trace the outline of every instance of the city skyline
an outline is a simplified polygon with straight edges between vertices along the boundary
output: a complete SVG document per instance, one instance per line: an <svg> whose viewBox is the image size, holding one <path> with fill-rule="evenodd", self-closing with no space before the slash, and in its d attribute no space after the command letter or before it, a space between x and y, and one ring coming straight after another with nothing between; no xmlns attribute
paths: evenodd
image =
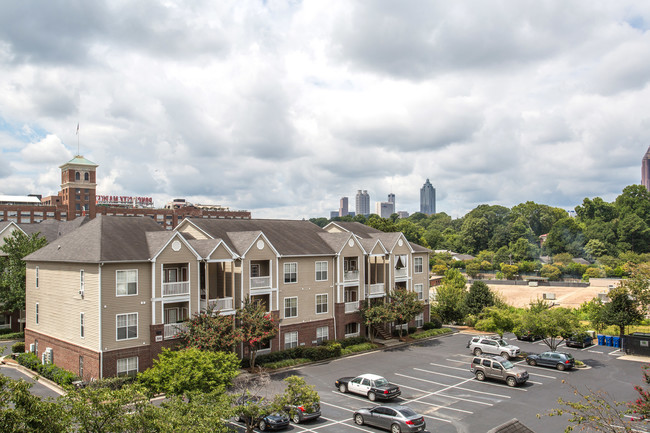
<svg viewBox="0 0 650 433"><path fill-rule="evenodd" d="M457 219L481 204L511 206L528 201L573 210L586 196L612 202L627 185L640 184L639 163L650 142L647 114L650 103L650 67L644 58L650 47L650 5L634 1L554 3L485 1L421 2L397 6L388 2L351 3L344 1L194 2L191 7L176 0L134 8L129 2L62 2L52 3L6 2L0 6L0 78L4 84L0 114L0 195L55 194L60 188L58 164L79 154L103 167L96 189L117 195L151 197L158 206L176 198L249 210L255 218L308 218L327 215L341 196L350 196L350 186L366 186L373 200L394 192L400 209L415 211L419 208L418 186L429 176L438 191L436 209Z"/></svg>

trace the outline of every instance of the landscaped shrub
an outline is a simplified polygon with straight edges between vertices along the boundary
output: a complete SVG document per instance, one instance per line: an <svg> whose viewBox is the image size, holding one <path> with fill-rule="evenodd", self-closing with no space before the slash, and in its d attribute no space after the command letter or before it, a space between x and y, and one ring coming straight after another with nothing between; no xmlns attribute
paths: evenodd
<svg viewBox="0 0 650 433"><path fill-rule="evenodd" d="M125 385L130 384L137 380L135 376L121 376L119 377L114 377L106 378L98 380L94 380L85 385L89 388L105 388L113 390L118 390L125 386Z"/></svg>
<svg viewBox="0 0 650 433"><path fill-rule="evenodd" d="M435 325L434 327L437 328L441 328L443 323L443 322L441 318L438 314L434 313L430 314L429 322L427 323L431 323Z"/></svg>
<svg viewBox="0 0 650 433"><path fill-rule="evenodd" d="M23 342L15 342L11 347L12 354L13 353L24 353L25 349L25 343Z"/></svg>
<svg viewBox="0 0 650 433"><path fill-rule="evenodd" d="M300 346L295 348L279 351L257 356L257 361L260 365L276 363L289 359L296 359L305 358L311 361L318 361L341 356L342 345L336 342L333 342L323 346L314 346L306 347ZM242 360L242 366L246 368L248 365L246 360Z"/></svg>
<svg viewBox="0 0 650 433"><path fill-rule="evenodd" d="M377 345L369 342L365 342L367 343L363 343L355 345L349 346L346 348L342 350L342 355L348 355L348 354L360 352L373 349L377 347Z"/></svg>
<svg viewBox="0 0 650 433"><path fill-rule="evenodd" d="M4 329L0 329L0 336L3 336L3 335L13 333L12 329L10 328L2 328ZM3 338L5 337L1 337Z"/></svg>
<svg viewBox="0 0 650 433"><path fill-rule="evenodd" d="M36 355L30 352L20 354L17 358L18 363L32 370L37 371L38 366L40 365L40 361Z"/></svg>
<svg viewBox="0 0 650 433"><path fill-rule="evenodd" d="M347 347L367 342L370 341L365 337L360 336L358 337L352 337L341 340L338 341L342 348L347 348Z"/></svg>
<svg viewBox="0 0 650 433"><path fill-rule="evenodd" d="M23 340L24 338L24 332L12 332L8 333L0 334L0 340Z"/></svg>
<svg viewBox="0 0 650 433"><path fill-rule="evenodd" d="M452 332L452 330L447 328L435 328L437 329L432 329L420 332L420 333L413 334L411 337L414 339L421 339L438 335L441 335Z"/></svg>
<svg viewBox="0 0 650 433"><path fill-rule="evenodd" d="M281 361L269 363L261 364L264 367L270 369L275 369L293 366L310 362L310 360L306 358L300 358L296 359L286 359Z"/></svg>
<svg viewBox="0 0 650 433"><path fill-rule="evenodd" d="M18 363L40 374L44 377L53 381L62 386L70 385L73 381L77 379L76 375L53 364L47 364L43 365L35 354L29 352L20 354L17 358Z"/></svg>
<svg viewBox="0 0 650 433"><path fill-rule="evenodd" d="M408 327L408 334L412 334L416 332L417 331L417 327Z"/></svg>
<svg viewBox="0 0 650 433"><path fill-rule="evenodd" d="M425 330L436 329L441 328L441 323L439 322L430 321L424 323L422 329Z"/></svg>

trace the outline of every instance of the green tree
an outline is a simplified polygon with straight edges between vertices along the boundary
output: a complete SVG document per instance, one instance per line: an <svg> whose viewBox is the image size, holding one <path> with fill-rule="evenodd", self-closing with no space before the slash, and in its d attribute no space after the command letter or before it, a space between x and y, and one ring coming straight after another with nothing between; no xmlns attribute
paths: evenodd
<svg viewBox="0 0 650 433"><path fill-rule="evenodd" d="M512 332L515 328L519 320L519 316L515 309L511 307L498 307L494 306L485 308L482 313L479 314L479 318L475 326L476 329L481 331L498 333L501 337L506 332Z"/></svg>
<svg viewBox="0 0 650 433"><path fill-rule="evenodd" d="M239 374L240 362L235 353L214 352L202 351L196 348L191 348L175 351L163 348L157 359L153 361L153 366L144 372L138 374L138 379L152 394L165 393L171 395L187 395L192 391L210 392L230 385L232 379Z"/></svg>
<svg viewBox="0 0 650 433"><path fill-rule="evenodd" d="M286 411L291 419L298 425L300 418L298 412L302 410L308 413L312 413L319 407L320 397L313 385L308 385L304 378L295 375L291 375L283 380L287 385L283 393L277 395L275 399L276 406Z"/></svg>
<svg viewBox="0 0 650 433"><path fill-rule="evenodd" d="M401 325L405 324L414 319L416 315L422 312L424 305L422 301L418 300L418 294L412 291L408 291L403 289L397 289L390 292L390 303L388 304L389 312L390 310L396 324ZM399 330L399 337L402 338L402 328L400 325Z"/></svg>
<svg viewBox="0 0 650 433"><path fill-rule="evenodd" d="M521 328L527 330L533 335L539 335L543 337L543 342L553 351L567 338L575 333L580 331L580 324L577 316L574 310L562 307L557 307L553 308L547 308L540 311L533 309L527 309L522 314Z"/></svg>
<svg viewBox="0 0 650 433"><path fill-rule="evenodd" d="M577 257L581 255L585 242L584 236L577 222L572 218L566 217L553 225L543 246L544 251L552 255L565 252Z"/></svg>
<svg viewBox="0 0 650 433"><path fill-rule="evenodd" d="M622 285L629 290L633 296L640 304L642 310L647 311L650 306L650 263L640 263L630 267L630 278L622 281Z"/></svg>
<svg viewBox="0 0 650 433"><path fill-rule="evenodd" d="M637 324L643 319L643 315L639 310L640 302L634 298L629 290L625 287L618 287L609 291L608 297L611 301L605 304L602 313L603 322L608 325L614 325L619 327L619 334L622 339L624 335L625 326Z"/></svg>
<svg viewBox="0 0 650 433"><path fill-rule="evenodd" d="M547 264L543 265L540 271L540 275L545 278L547 278L552 281L554 280L558 280L560 279L562 274L560 270L556 266Z"/></svg>
<svg viewBox="0 0 650 433"><path fill-rule="evenodd" d="M14 311L18 310L22 312L25 308L26 278L26 264L22 258L41 248L47 244L47 240L38 233L27 235L19 230L14 230L11 235L4 239L4 245L0 246L0 251L4 252L6 256L0 259L0 305L7 311Z"/></svg>
<svg viewBox="0 0 650 433"><path fill-rule="evenodd" d="M241 341L241 335L235 328L234 319L232 315L222 315L217 311L210 309L195 314L190 320L186 321L187 329L180 333L179 337L185 347L188 348L193 347L201 350L214 351L229 351L233 350L236 344Z"/></svg>
<svg viewBox="0 0 650 433"><path fill-rule="evenodd" d="M237 311L236 316L239 331L243 342L248 351L250 367L254 368L257 351L263 347L266 343L277 335L277 326L271 314L266 312L266 308L262 303L253 301L246 299L243 306Z"/></svg>
<svg viewBox="0 0 650 433"><path fill-rule="evenodd" d="M468 314L476 315L480 313L484 308L494 306L494 298L492 292L487 284L481 281L475 281L470 287L465 299L465 309Z"/></svg>
<svg viewBox="0 0 650 433"><path fill-rule="evenodd" d="M233 395L234 399L234 403L233 412L240 421L244 423L246 433L253 433L256 427L260 427L260 430L264 430L266 426L260 425L267 414L281 411L283 408L278 407L277 401L268 395L270 380L268 373L262 371L261 374L245 377L235 383Z"/></svg>
<svg viewBox="0 0 650 433"><path fill-rule="evenodd" d="M504 263L502 263L500 267L502 272L506 278L507 279L513 279L518 271L518 266L516 265L512 265Z"/></svg>
<svg viewBox="0 0 650 433"><path fill-rule="evenodd" d="M436 288L436 301L431 309L438 315L444 323L457 323L462 321L465 317L464 304L464 300L466 293L466 281L458 269L451 269L446 272L441 285Z"/></svg>
<svg viewBox="0 0 650 433"><path fill-rule="evenodd" d="M388 305L381 300L373 301L369 299L365 299L360 306L359 313L362 319L363 324L371 331L369 333L371 342L374 342L375 331L374 327L379 326L394 320L394 315L392 310L388 308Z"/></svg>
<svg viewBox="0 0 650 433"><path fill-rule="evenodd" d="M591 323L591 324L598 332L602 332L605 326L603 315L604 304L597 296L591 300L583 302L581 305L579 310L582 312Z"/></svg>
<svg viewBox="0 0 650 433"><path fill-rule="evenodd" d="M481 270L481 264L476 261L471 261L467 263L466 267L466 271L467 275L471 278L475 278L480 274Z"/></svg>

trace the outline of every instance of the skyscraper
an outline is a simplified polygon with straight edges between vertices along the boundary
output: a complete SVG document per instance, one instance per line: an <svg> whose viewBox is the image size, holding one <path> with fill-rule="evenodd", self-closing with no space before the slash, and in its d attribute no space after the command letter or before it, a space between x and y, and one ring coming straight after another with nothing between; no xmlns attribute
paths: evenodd
<svg viewBox="0 0 650 433"><path fill-rule="evenodd" d="M389 193L388 196L388 202L395 204L395 194L391 193Z"/></svg>
<svg viewBox="0 0 650 433"><path fill-rule="evenodd" d="M650 146L644 156L642 160L642 173L641 184L646 187L647 190L650 191Z"/></svg>
<svg viewBox="0 0 650 433"><path fill-rule="evenodd" d="M420 212L427 215L431 215L436 213L436 193L435 189L427 178L426 182L420 190Z"/></svg>
<svg viewBox="0 0 650 433"><path fill-rule="evenodd" d="M348 197L342 197L340 200L340 204L338 216L340 217L347 216L348 214Z"/></svg>
<svg viewBox="0 0 650 433"><path fill-rule="evenodd" d="M370 213L370 198L367 190L358 190L356 196L356 215L361 215L368 216Z"/></svg>
<svg viewBox="0 0 650 433"><path fill-rule="evenodd" d="M376 202L376 214L383 218L389 218L394 212L394 205L390 202Z"/></svg>

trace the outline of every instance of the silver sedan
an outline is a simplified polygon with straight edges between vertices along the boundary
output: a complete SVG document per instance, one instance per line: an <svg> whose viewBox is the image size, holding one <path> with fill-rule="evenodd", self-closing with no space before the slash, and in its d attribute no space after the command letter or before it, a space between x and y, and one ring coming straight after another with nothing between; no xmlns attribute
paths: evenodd
<svg viewBox="0 0 650 433"><path fill-rule="evenodd" d="M423 416L418 414L407 406L395 404L387 404L373 407L374 408L363 408L355 411L353 419L357 425L363 425L365 424L384 429L389 430L393 433L408 432L421 432L425 430L426 424Z"/></svg>

